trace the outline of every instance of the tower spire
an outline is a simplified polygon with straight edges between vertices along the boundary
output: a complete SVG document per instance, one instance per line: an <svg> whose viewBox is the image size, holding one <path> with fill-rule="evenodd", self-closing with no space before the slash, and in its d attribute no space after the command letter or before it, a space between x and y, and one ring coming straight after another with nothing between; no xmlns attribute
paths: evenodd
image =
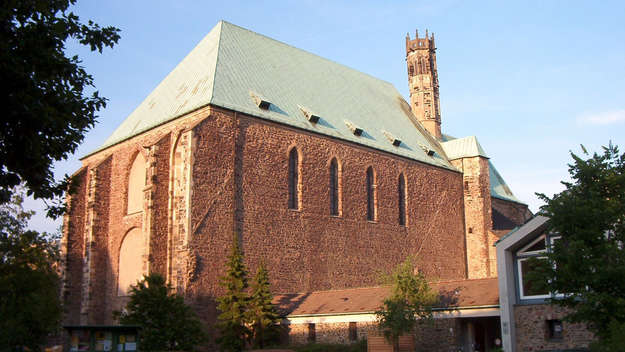
<svg viewBox="0 0 625 352"><path fill-rule="evenodd" d="M430 38L429 32L426 28L425 38L420 38L417 29L415 39L411 40L407 37L406 48L406 60L408 67L408 79L410 91L410 100L412 112L420 123L436 138L440 140L442 138L439 96L439 91L435 49L434 40L434 32Z"/></svg>

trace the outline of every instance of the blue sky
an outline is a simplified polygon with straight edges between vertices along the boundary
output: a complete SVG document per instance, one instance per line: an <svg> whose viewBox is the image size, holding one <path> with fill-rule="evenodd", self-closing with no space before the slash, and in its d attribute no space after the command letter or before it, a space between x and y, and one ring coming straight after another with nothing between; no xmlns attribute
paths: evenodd
<svg viewBox="0 0 625 352"><path fill-rule="evenodd" d="M594 151L611 141L625 149L625 1L518 1L359 1L160 1L80 0L72 10L84 20L91 19L102 25L114 25L122 30L119 45L96 55L70 42L66 51L80 56L87 71L93 75L99 93L109 99L107 108L99 113L99 122L73 157L56 164L56 175L71 174L80 167L80 157L97 148L185 55L222 19L391 82L408 100L408 88L405 61L405 34L430 29L436 37L443 132L457 137L475 135L517 197L536 211L540 204L533 192L551 194L561 191L560 181L566 178L570 151L580 153L580 143ZM41 213L42 203L30 200L26 205L40 212L29 225L36 230L55 231L61 222L48 220Z"/></svg>

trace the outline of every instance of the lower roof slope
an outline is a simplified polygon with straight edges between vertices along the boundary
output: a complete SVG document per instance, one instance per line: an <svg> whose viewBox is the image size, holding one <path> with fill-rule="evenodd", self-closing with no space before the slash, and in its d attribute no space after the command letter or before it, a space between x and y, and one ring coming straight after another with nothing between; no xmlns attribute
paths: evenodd
<svg viewBox="0 0 625 352"><path fill-rule="evenodd" d="M283 316L320 315L326 315L356 313L373 313L382 306L384 299L390 295L390 286L379 286L377 287L369 287L287 294L279 294L274 297L273 302ZM473 279L438 282L429 284L434 292L438 292L442 306L437 308L443 309L451 307L462 308L493 306L499 305L498 286L497 278L489 278L485 279Z"/></svg>
<svg viewBox="0 0 625 352"><path fill-rule="evenodd" d="M221 20L208 34L127 118L96 152L104 149L209 104L245 113L276 122L366 146L444 168L454 170L439 144L416 120L407 103L392 84ZM260 108L252 98L251 93L271 103L267 109ZM309 122L302 109L320 117L316 123ZM360 135L353 134L353 128L363 129Z"/></svg>

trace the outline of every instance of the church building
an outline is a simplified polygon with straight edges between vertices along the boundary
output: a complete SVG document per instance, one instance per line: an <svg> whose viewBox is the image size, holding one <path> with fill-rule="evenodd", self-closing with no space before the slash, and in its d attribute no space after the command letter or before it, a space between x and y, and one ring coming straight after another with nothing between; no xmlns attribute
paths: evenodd
<svg viewBox="0 0 625 352"><path fill-rule="evenodd" d="M224 292L218 284L235 233L239 236L248 268L253 272L262 261L268 268L273 290L292 343L311 341L347 343L375 333L374 313L389 289L378 286L379 272L389 271L410 256L417 258L418 269L432 280L432 286L456 298L458 310L437 312L435 327L416 341L432 350L449 350L450 346L479 346L487 352L500 333L495 242L507 232L532 217L528 207L514 196L475 136L456 138L443 133L434 35L406 37L406 58L410 99L408 103L391 83L221 20L163 80L98 149L82 158L82 167L75 173L77 191L69 196L63 234L65 325L115 325L112 312L125 306L129 287L148 273L159 272L212 328L217 315L215 299Z"/></svg>

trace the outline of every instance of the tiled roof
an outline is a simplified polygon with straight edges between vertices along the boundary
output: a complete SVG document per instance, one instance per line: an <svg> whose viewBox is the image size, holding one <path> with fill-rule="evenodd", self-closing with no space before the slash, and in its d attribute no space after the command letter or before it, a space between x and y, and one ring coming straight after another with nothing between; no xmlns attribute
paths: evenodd
<svg viewBox="0 0 625 352"><path fill-rule="evenodd" d="M281 314L295 316L299 315L338 314L374 312L381 306L383 301L390 293L390 288L386 286L355 288L339 290L317 291L305 293L281 294L274 297L274 302L278 307ZM439 292L442 301L460 308L498 305L498 286L496 278L485 279L463 280L432 283L431 287Z"/></svg>
<svg viewBox="0 0 625 352"><path fill-rule="evenodd" d="M126 119L98 151L111 146L208 104L230 109L291 126L359 144L448 169L454 169L445 157L440 145L416 120L408 104L392 84L342 65L226 22L220 21L210 32ZM259 108L251 95L261 97L271 103L267 109ZM319 117L317 123L309 122L304 110ZM362 134L354 135L354 126L362 129ZM428 157L429 149L437 152Z"/></svg>

